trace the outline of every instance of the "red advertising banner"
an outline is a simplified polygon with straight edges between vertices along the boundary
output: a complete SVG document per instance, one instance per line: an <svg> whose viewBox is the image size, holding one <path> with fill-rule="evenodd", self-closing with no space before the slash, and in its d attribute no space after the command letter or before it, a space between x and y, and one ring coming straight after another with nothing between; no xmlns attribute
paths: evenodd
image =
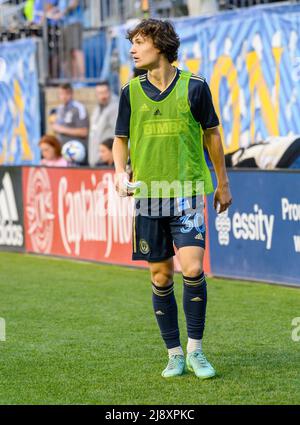
<svg viewBox="0 0 300 425"><path fill-rule="evenodd" d="M114 187L114 174L112 170L30 167L23 167L23 176L24 221L26 250L30 252L68 257L117 264L145 267L148 263L141 261L131 261L132 216L134 203L133 197L120 198ZM205 270L208 274L210 271L208 258L205 258ZM180 269L178 259L174 257L176 270Z"/></svg>

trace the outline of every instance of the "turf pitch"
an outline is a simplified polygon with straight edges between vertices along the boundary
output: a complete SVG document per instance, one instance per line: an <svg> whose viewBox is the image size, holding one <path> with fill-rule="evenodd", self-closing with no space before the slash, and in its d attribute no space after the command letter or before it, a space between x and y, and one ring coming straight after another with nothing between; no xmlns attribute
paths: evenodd
<svg viewBox="0 0 300 425"><path fill-rule="evenodd" d="M6 342L0 342L0 404L260 404L300 404L300 373L299 364L300 342L292 342L292 318L300 316L300 289L247 282L213 279L208 279L208 297L207 320L204 342L204 350L209 360L217 368L218 375L214 380L200 381L191 373L167 381L159 375L166 364L166 352L160 338L151 304L151 292L148 271L121 267L77 262L11 253L0 253L0 316L6 320ZM175 275L175 292L177 297L182 342L185 347L187 338L182 307L182 290L181 275Z"/></svg>

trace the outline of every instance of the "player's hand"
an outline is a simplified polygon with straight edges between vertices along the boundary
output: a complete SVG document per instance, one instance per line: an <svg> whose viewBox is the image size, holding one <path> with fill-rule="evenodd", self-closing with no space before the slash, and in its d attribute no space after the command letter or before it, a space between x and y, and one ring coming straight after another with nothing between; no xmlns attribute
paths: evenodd
<svg viewBox="0 0 300 425"><path fill-rule="evenodd" d="M232 203L232 197L229 186L229 182L224 184L218 185L215 191L214 196L214 208L217 212L218 214L223 212L227 210L227 209Z"/></svg>
<svg viewBox="0 0 300 425"><path fill-rule="evenodd" d="M140 182L131 183L129 179L129 177L128 173L124 172L118 172L120 173L116 173L115 186L118 193L120 197L132 196L133 194L135 189L136 189L140 186Z"/></svg>
<svg viewBox="0 0 300 425"><path fill-rule="evenodd" d="M128 174L125 172L117 172L115 175L115 186L116 190L120 197L124 197L128 196L127 189L125 183L129 178Z"/></svg>

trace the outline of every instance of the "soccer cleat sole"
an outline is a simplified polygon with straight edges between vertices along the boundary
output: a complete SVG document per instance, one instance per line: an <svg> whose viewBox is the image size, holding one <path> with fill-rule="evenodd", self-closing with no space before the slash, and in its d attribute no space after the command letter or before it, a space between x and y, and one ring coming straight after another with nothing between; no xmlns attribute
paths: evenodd
<svg viewBox="0 0 300 425"><path fill-rule="evenodd" d="M165 378L174 378L182 376L186 371L184 367L183 370L181 373L179 373L172 375L163 375L163 371L161 374L162 377Z"/></svg>
<svg viewBox="0 0 300 425"><path fill-rule="evenodd" d="M165 375L161 374L162 377L166 379L172 378L176 378L181 376L185 373L183 371L181 374L169 375Z"/></svg>

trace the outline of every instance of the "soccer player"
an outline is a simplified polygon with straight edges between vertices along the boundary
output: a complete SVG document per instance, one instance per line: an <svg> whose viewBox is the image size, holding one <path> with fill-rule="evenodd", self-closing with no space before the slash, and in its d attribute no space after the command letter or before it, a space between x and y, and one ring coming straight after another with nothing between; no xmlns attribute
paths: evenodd
<svg viewBox="0 0 300 425"><path fill-rule="evenodd" d="M226 210L232 201L225 165L223 148L218 128L219 122L214 109L209 88L204 78L176 68L171 64L176 60L180 41L172 25L167 20L145 19L127 34L132 46L130 51L137 69L144 69L146 73L133 79L122 88L113 151L116 170L116 188L121 196L129 195L126 170L128 155L128 139L130 139L130 156L133 173L133 181L139 183L139 187L134 191L136 212L133 223L133 260L147 260L149 265L152 284L152 298L154 311L161 334L168 351L169 361L161 376L168 378L181 375L185 368L185 357L180 341L176 302L173 285L173 259L174 253L173 242L179 252L179 258L183 276L183 304L186 320L188 337L186 367L201 379L212 378L216 372L202 351L202 340L205 322L207 291L203 265L205 242L205 227L203 213L203 195L214 191L209 170L205 162L203 144L207 147L217 178L217 187L214 194L214 207L220 213Z"/></svg>

